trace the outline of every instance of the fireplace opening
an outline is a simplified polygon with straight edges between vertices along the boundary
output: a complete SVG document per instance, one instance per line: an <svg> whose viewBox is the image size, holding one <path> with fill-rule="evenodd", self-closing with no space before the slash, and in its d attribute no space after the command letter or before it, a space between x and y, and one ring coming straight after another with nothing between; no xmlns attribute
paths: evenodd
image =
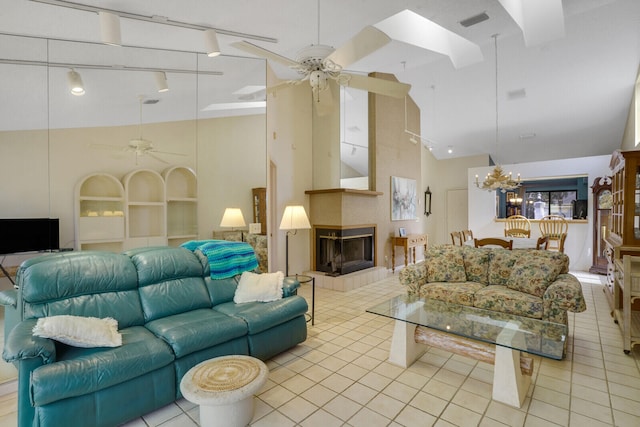
<svg viewBox="0 0 640 427"><path fill-rule="evenodd" d="M316 270L332 275L338 276L373 267L374 263L375 233L375 227L363 227L359 228L340 229L338 228L320 228L316 229Z"/></svg>

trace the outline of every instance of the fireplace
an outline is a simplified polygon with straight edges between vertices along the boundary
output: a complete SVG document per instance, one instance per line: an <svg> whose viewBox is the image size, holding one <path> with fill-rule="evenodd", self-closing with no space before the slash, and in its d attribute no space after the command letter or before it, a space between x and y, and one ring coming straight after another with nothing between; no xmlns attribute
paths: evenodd
<svg viewBox="0 0 640 427"><path fill-rule="evenodd" d="M373 267L375 263L374 257L375 245L375 226L341 228L324 226L316 228L315 237L316 271L324 272L328 274L338 276Z"/></svg>

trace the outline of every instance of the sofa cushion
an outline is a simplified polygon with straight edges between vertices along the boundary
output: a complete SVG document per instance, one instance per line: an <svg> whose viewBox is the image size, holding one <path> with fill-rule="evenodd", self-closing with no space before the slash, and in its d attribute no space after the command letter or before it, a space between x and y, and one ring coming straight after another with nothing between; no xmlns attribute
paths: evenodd
<svg viewBox="0 0 640 427"><path fill-rule="evenodd" d="M505 249L499 248L501 249L492 249L488 273L488 285L499 285L506 286L510 278L512 269L522 252Z"/></svg>
<svg viewBox="0 0 640 427"><path fill-rule="evenodd" d="M419 296L425 298L432 299L463 305L470 306L474 306L474 294L476 291L485 287L485 285L475 282L456 282L452 283L446 282L431 282L421 286Z"/></svg>
<svg viewBox="0 0 640 427"><path fill-rule="evenodd" d="M274 327L302 315L307 312L308 308L306 300L300 296L293 296L270 302L253 302L238 304L231 302L217 305L213 309L242 320L246 323L250 334L253 335Z"/></svg>
<svg viewBox="0 0 640 427"><path fill-rule="evenodd" d="M464 248L459 246L442 245L429 248L425 256L425 263L427 267L427 278L428 282L465 282L467 279L463 257L462 255Z"/></svg>
<svg viewBox="0 0 640 427"><path fill-rule="evenodd" d="M248 326L241 319L230 317L210 309L199 309L154 320L146 324L147 328L170 345L177 358L184 356L203 349L210 348L218 344L246 335Z"/></svg>
<svg viewBox="0 0 640 427"><path fill-rule="evenodd" d="M56 345L56 362L37 367L31 374L30 383L30 392L34 405L39 406L67 398L89 394L126 381L170 364L174 359L173 353L167 344L143 327L137 326L121 330L123 346L112 348L80 348L60 344Z"/></svg>
<svg viewBox="0 0 640 427"><path fill-rule="evenodd" d="M464 263L467 280L473 282L478 282L484 284L488 284L488 273L492 249L488 248L476 248L466 245L464 246L463 255Z"/></svg>
<svg viewBox="0 0 640 427"><path fill-rule="evenodd" d="M538 297L542 297L548 287L557 277L561 270L561 265L543 256L537 256L533 255L524 255L520 257L513 267L507 286L510 289L527 293Z"/></svg>
<svg viewBox="0 0 640 427"><path fill-rule="evenodd" d="M533 318L541 319L543 315L543 299L529 294L510 289L505 286L497 285L489 285L477 291L474 296L474 307Z"/></svg>

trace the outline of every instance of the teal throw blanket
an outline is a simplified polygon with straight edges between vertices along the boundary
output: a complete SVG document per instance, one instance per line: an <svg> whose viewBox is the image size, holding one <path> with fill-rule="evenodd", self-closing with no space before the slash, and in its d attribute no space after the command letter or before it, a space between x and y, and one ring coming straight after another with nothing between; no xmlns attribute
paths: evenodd
<svg viewBox="0 0 640 427"><path fill-rule="evenodd" d="M192 251L199 250L207 257L210 269L210 275L212 279L222 279L232 277L247 271L254 271L258 266L258 262L253 248L247 242L241 242L218 240L207 240L203 241L192 241L184 243L182 246Z"/></svg>

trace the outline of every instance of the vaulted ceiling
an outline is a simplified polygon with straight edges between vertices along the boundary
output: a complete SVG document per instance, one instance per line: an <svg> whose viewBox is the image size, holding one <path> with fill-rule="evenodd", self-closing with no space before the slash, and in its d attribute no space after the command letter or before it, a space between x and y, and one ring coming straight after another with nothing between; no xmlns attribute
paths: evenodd
<svg viewBox="0 0 640 427"><path fill-rule="evenodd" d="M481 61L457 68L448 56L396 40L349 67L349 71L365 73L375 71L394 74L400 81L411 84L410 95L421 109L421 129L409 129L423 136L423 141L438 159L489 153L499 164L608 154L620 146L640 62L640 0L562 0L565 36L538 44L526 43L522 29L499 0L268 0L77 0L77 4L153 17L150 23L121 17L122 45L205 53L205 46L201 30L160 24L163 19L219 29L219 41L223 55L249 56L230 45L244 38L225 34L225 30L267 37L276 41L250 41L283 56L294 58L301 48L317 43L339 47L367 25L375 25L401 11L409 9L477 45L483 55ZM29 0L3 0L0 16L0 33L92 42L101 42L97 13ZM469 27L462 26L459 22L484 12L489 19ZM224 56L209 59L211 69L224 69ZM87 48L83 55L109 55L110 50ZM275 64L274 69L282 78L290 77L289 71ZM12 55L10 47L0 47L0 60ZM225 76L248 77L241 71L226 70ZM497 77L494 38L496 33L498 46ZM548 23L542 18L542 30Z"/></svg>

